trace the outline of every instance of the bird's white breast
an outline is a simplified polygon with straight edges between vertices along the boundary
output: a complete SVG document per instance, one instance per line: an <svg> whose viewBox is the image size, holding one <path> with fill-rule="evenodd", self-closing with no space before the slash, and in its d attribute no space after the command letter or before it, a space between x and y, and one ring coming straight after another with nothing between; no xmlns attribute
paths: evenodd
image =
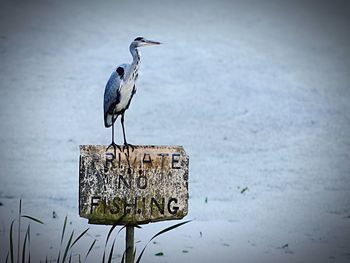
<svg viewBox="0 0 350 263"><path fill-rule="evenodd" d="M125 109L127 106L129 102L132 95L133 90L135 83L134 81L130 80L131 81L124 82L121 87L120 92L120 101L116 106L116 110L117 112Z"/></svg>

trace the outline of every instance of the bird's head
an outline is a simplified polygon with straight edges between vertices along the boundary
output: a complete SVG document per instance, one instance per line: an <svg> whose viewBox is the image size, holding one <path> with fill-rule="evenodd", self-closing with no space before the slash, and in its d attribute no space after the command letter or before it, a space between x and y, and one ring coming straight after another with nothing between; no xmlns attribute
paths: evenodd
<svg viewBox="0 0 350 263"><path fill-rule="evenodd" d="M139 47L151 45L157 45L161 44L160 42L149 40L142 37L137 37L137 39L136 37L132 43L135 47Z"/></svg>

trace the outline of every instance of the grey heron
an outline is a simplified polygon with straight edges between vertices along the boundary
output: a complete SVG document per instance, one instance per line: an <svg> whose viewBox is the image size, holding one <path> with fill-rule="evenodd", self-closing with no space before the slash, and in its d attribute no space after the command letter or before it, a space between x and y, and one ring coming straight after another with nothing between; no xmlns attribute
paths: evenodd
<svg viewBox="0 0 350 263"><path fill-rule="evenodd" d="M131 43L129 49L133 59L131 64L122 64L117 67L115 71L113 71L106 85L104 95L104 126L107 128L112 126L112 143L106 148L106 152L112 146L116 152L116 146L121 150L116 144L114 140L114 123L121 114L121 122L124 141L124 146L129 152L129 146L133 146L127 143L124 124L124 119L125 111L129 108L131 100L136 92L135 83L138 77L138 72L140 65L140 55L138 49L140 47L150 45L159 45L159 42L148 40L142 37L136 37Z"/></svg>

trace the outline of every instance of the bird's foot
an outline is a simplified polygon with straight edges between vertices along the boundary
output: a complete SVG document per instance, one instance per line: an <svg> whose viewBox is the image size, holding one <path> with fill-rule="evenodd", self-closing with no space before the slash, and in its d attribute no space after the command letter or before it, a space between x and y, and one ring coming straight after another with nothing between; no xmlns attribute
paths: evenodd
<svg viewBox="0 0 350 263"><path fill-rule="evenodd" d="M113 147L114 151L115 155L116 153L116 148L118 148L120 152L121 151L122 151L121 147L114 142L112 142L106 149L105 151L107 152L109 149L109 148Z"/></svg>
<svg viewBox="0 0 350 263"><path fill-rule="evenodd" d="M125 142L123 146L123 152L126 148L127 152L127 153L129 157L129 148L131 148L133 153L134 149L136 148L131 144L129 144Z"/></svg>

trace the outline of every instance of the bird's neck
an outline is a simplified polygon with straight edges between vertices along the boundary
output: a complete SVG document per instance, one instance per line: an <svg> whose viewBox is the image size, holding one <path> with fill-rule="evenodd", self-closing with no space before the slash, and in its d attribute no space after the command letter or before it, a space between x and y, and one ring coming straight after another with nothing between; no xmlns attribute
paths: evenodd
<svg viewBox="0 0 350 263"><path fill-rule="evenodd" d="M139 61L140 59L140 55L138 50L137 47L136 47L132 45L130 47L130 53L131 53L133 58L133 62Z"/></svg>
<svg viewBox="0 0 350 263"><path fill-rule="evenodd" d="M137 71L139 69L140 63L141 61L139 52L137 48L132 46L130 46L130 51L132 55L133 59L132 63L131 64L131 72Z"/></svg>

